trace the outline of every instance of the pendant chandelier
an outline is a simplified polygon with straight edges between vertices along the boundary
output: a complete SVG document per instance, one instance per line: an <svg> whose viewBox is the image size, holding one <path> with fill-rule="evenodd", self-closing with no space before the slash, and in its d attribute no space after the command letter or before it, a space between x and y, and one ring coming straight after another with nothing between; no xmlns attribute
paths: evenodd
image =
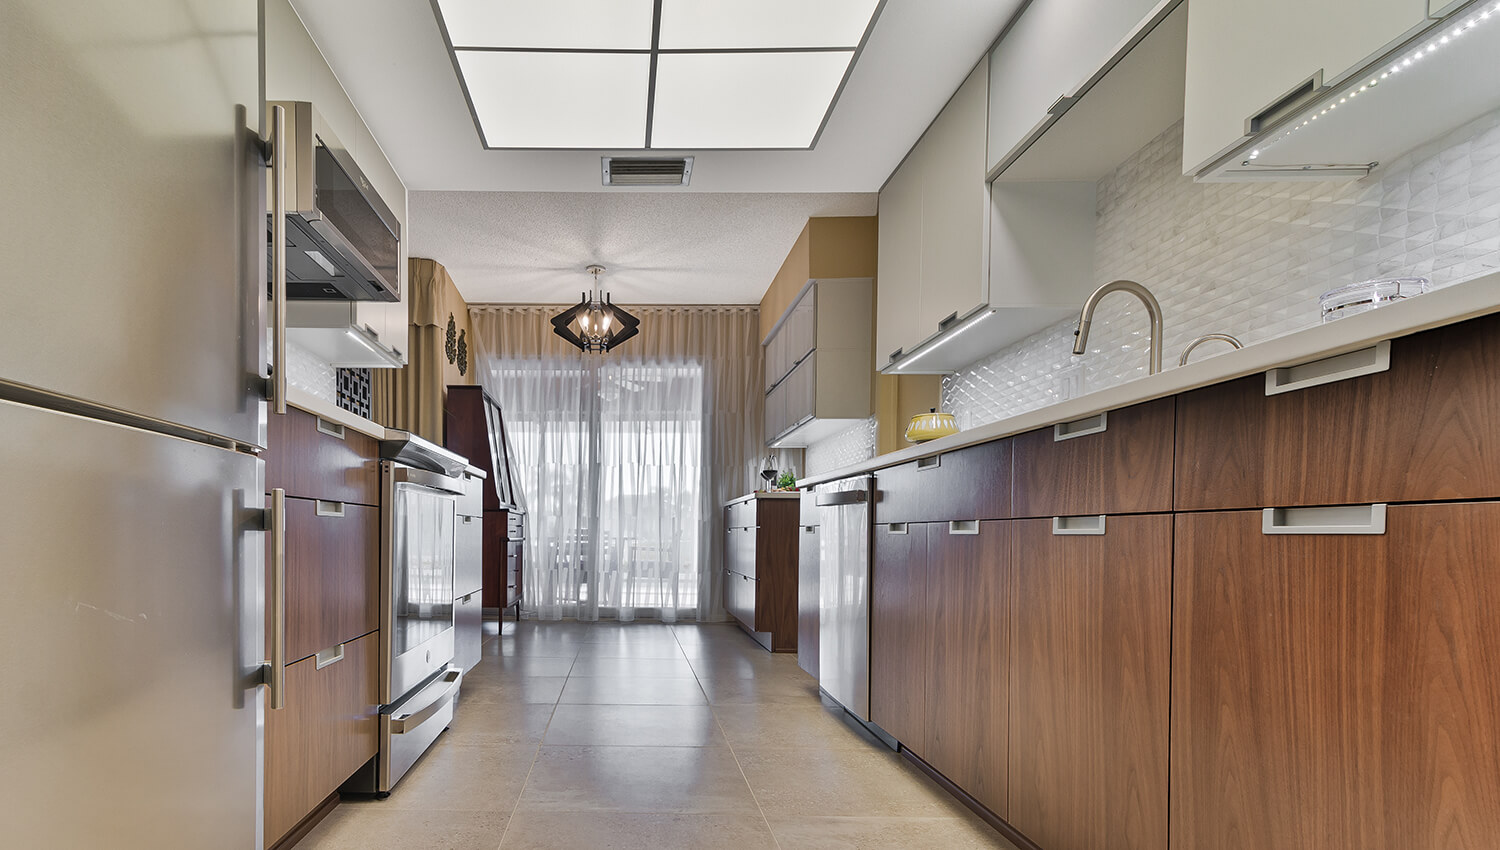
<svg viewBox="0 0 1500 850"><path fill-rule="evenodd" d="M599 265L589 265L586 270L593 275L593 283L590 291L583 294L581 302L551 319L555 333L585 352L607 352L638 333L639 319L612 303L607 294L601 296L598 277L606 269Z"/></svg>

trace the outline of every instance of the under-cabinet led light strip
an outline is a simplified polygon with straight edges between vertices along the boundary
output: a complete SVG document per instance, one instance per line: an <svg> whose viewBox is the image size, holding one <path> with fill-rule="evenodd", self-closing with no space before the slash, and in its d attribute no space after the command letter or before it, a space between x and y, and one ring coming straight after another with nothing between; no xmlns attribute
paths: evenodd
<svg viewBox="0 0 1500 850"><path fill-rule="evenodd" d="M1248 166L1261 155L1263 150L1294 134L1358 96L1377 87L1380 82L1402 72L1460 37L1481 23L1500 16L1500 2L1483 4L1477 11L1454 17L1463 19L1450 27L1443 27L1437 35L1409 53L1394 60L1388 68L1379 74L1350 85L1344 93L1319 111L1252 150L1241 166Z"/></svg>
<svg viewBox="0 0 1500 850"><path fill-rule="evenodd" d="M898 372L906 368L940 348L961 334L976 326L984 319L998 311L994 309L988 309L966 320L960 325L951 330L948 334L932 342L929 346L914 353L892 370Z"/></svg>

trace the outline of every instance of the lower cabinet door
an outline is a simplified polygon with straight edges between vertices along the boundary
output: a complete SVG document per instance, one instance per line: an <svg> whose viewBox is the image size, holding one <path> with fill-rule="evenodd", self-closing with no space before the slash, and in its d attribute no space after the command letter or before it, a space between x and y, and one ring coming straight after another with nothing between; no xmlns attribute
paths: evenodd
<svg viewBox="0 0 1500 850"><path fill-rule="evenodd" d="M931 613L931 657L927 666L926 705L927 736L924 760L1001 818L1007 815L1009 630L1008 604L1011 522L933 523L928 534L928 603Z"/></svg>
<svg viewBox="0 0 1500 850"><path fill-rule="evenodd" d="M455 663L466 673L480 661L483 638L482 595L478 590L455 600Z"/></svg>
<svg viewBox="0 0 1500 850"><path fill-rule="evenodd" d="M870 627L870 719L912 752L924 758L927 752L926 694L931 622L927 592L928 554L928 523L896 524L877 524L873 531Z"/></svg>
<svg viewBox="0 0 1500 850"><path fill-rule="evenodd" d="M1382 533L1275 533L1278 520L1319 522L1314 511L1197 513L1178 515L1175 558L1172 702L1171 830L1173 847L1235 850L1242 848L1469 850L1495 847L1500 831L1500 574L1500 502L1389 506ZM1335 524L1349 525L1348 508Z"/></svg>
<svg viewBox="0 0 1500 850"><path fill-rule="evenodd" d="M1161 850L1167 846L1169 694L1172 584L1173 521L1170 515L1109 516L1101 524L1098 518L1024 520L1013 522L1012 646L1009 821L1040 846L1052 850L1107 847L1125 850ZM1228 845L1212 841L1183 841L1173 834L1173 847L1222 849ZM1285 810L1268 807L1257 816L1276 820ZM1260 847L1325 847L1316 841L1300 845L1256 844Z"/></svg>
<svg viewBox="0 0 1500 850"><path fill-rule="evenodd" d="M378 746L378 696L377 687L378 633L373 633L342 645L342 657L337 657L337 650L327 651L286 666L285 708L266 711L265 736L265 842L268 847L276 843L376 753ZM318 669L319 655L323 656L323 669Z"/></svg>
<svg viewBox="0 0 1500 850"><path fill-rule="evenodd" d="M296 661L342 641L352 640L379 627L380 509L356 504L291 498L286 500L287 592L287 659Z"/></svg>

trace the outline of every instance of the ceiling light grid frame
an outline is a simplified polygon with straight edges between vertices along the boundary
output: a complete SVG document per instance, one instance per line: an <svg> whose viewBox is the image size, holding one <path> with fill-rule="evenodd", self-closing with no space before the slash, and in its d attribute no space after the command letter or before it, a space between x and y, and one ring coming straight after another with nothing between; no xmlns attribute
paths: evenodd
<svg viewBox="0 0 1500 850"><path fill-rule="evenodd" d="M445 4L452 11L475 4L475 0L429 0L461 90L483 147L488 150L525 151L651 151L657 153L687 150L794 151L815 149L888 0L867 0L870 10L855 44L828 45L691 47L662 47L664 5L669 11L684 0L641 0L651 6L650 44L632 47L590 46L549 46L533 44L487 45L454 38L451 15L444 15ZM644 95L645 125L639 144L501 144L485 128L482 103L486 98L484 91L477 92L465 72L464 58L489 54L512 56L586 57L640 57L649 61ZM700 57L814 57L821 56L847 56L828 101L816 114L817 124L810 140L804 144L752 144L696 143L688 138L666 139L683 144L662 144L658 111L659 79L664 56L669 64ZM569 120L580 126L587 125L592 116L584 112L571 114ZM736 104L719 104L721 109L736 109ZM607 80L618 86L620 80Z"/></svg>

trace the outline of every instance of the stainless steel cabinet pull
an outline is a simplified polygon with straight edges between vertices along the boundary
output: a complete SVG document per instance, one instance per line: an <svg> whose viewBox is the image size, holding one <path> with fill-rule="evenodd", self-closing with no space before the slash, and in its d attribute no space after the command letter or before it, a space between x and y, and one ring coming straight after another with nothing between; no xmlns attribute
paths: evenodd
<svg viewBox="0 0 1500 850"><path fill-rule="evenodd" d="M266 587L267 599L266 642L268 657L264 679L269 688L268 701L270 710L282 710L285 704L285 603L286 527L285 489L275 488L270 493L271 502L267 532L267 547L269 559Z"/></svg>
<svg viewBox="0 0 1500 850"><path fill-rule="evenodd" d="M1106 531L1106 516L1102 515L1092 516L1053 517L1052 524L1052 534L1060 536L1067 535L1104 535Z"/></svg>
<svg viewBox="0 0 1500 850"><path fill-rule="evenodd" d="M315 670L320 670L325 668L342 660L345 656L345 644L340 644L336 646L319 652L315 655Z"/></svg>
<svg viewBox="0 0 1500 850"><path fill-rule="evenodd" d="M980 530L980 525L978 520L961 520L948 522L948 533L951 535L978 535Z"/></svg>
<svg viewBox="0 0 1500 850"><path fill-rule="evenodd" d="M939 468L941 464L941 455L934 455L929 457L919 458L916 462L916 469L923 470Z"/></svg>
<svg viewBox="0 0 1500 850"><path fill-rule="evenodd" d="M1270 396L1390 370L1390 340L1384 340L1373 346L1293 366L1268 370L1265 374L1265 395Z"/></svg>
<svg viewBox="0 0 1500 850"><path fill-rule="evenodd" d="M1323 89L1324 69L1319 69L1310 76L1262 110L1247 118L1245 122L1245 136L1252 136L1260 132L1273 122L1300 108L1304 104Z"/></svg>
<svg viewBox="0 0 1500 850"><path fill-rule="evenodd" d="M415 729L450 703L457 693L461 684L462 672L456 669L449 669L413 700L431 694L423 706L415 711L392 716L390 723L392 734L403 734L410 729Z"/></svg>
<svg viewBox="0 0 1500 850"><path fill-rule="evenodd" d="M317 431L326 435L334 437L341 440L345 439L345 426L339 423L331 422L320 417L316 417L316 427Z"/></svg>
<svg viewBox="0 0 1500 850"><path fill-rule="evenodd" d="M1060 441L1100 433L1107 430L1107 412L1102 412L1093 416L1060 424L1054 425L1054 441Z"/></svg>
<svg viewBox="0 0 1500 850"><path fill-rule="evenodd" d="M270 246L272 265L272 307L273 341L270 409L273 414L282 415L286 414L287 376L286 330L287 320L286 293L286 123L284 106L273 106L272 113L270 170L271 174L271 223Z"/></svg>
<svg viewBox="0 0 1500 850"><path fill-rule="evenodd" d="M345 516L345 504L341 502L333 501L316 500L315 505L315 514L320 517L341 518Z"/></svg>
<svg viewBox="0 0 1500 850"><path fill-rule="evenodd" d="M908 534L908 524L903 522L901 523L889 523L887 526L888 533L902 535Z"/></svg>
<svg viewBox="0 0 1500 850"><path fill-rule="evenodd" d="M1309 534L1314 535L1380 535L1385 533L1387 505L1382 503L1359 506L1309 507L1297 508L1265 508L1262 513L1262 534L1271 535Z"/></svg>

